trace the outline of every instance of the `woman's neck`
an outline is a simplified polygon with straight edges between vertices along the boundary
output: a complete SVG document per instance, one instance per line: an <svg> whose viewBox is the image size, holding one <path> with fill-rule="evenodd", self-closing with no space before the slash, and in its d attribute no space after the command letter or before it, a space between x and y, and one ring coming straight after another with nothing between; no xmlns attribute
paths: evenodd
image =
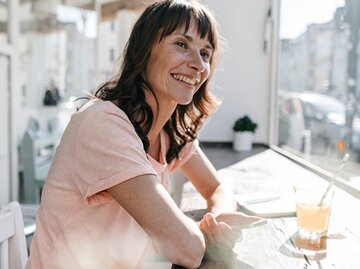
<svg viewBox="0 0 360 269"><path fill-rule="evenodd" d="M168 100L164 100L158 99L158 104L156 101L153 95L147 91L145 91L146 99L147 102L151 108L151 109L153 113L153 120L151 128L147 136L150 144L155 142L164 126L167 122L175 110L177 104Z"/></svg>
<svg viewBox="0 0 360 269"><path fill-rule="evenodd" d="M156 160L159 161L160 157L161 146L160 135L161 131L175 109L175 106L173 109L165 111L164 109L159 108L159 110L155 109L152 106L153 116L154 114L152 126L148 134L147 133L147 137L149 141L148 154Z"/></svg>
<svg viewBox="0 0 360 269"><path fill-rule="evenodd" d="M160 158L161 144L160 139L160 135L158 135L156 139L151 141L149 140L149 144L148 151L147 153L154 159L158 161L161 161L159 160Z"/></svg>

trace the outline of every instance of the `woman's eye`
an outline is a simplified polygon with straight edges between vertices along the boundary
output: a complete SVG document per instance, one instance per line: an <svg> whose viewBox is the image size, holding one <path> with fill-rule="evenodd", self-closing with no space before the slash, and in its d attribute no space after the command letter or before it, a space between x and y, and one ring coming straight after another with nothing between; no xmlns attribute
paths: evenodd
<svg viewBox="0 0 360 269"><path fill-rule="evenodd" d="M211 56L210 53L206 52L201 52L201 57L202 55L203 59L209 60Z"/></svg>
<svg viewBox="0 0 360 269"><path fill-rule="evenodd" d="M178 41L177 43L176 41L176 45L182 48L187 49L187 47L186 43Z"/></svg>

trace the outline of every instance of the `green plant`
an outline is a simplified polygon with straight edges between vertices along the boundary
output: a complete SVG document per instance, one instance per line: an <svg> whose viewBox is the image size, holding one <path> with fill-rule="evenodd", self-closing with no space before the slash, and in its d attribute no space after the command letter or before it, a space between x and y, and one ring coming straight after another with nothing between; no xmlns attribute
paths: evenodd
<svg viewBox="0 0 360 269"><path fill-rule="evenodd" d="M245 115L237 120L236 121L233 127L233 130L236 132L240 132L249 131L254 133L258 126L257 125L257 124L252 121L249 116Z"/></svg>

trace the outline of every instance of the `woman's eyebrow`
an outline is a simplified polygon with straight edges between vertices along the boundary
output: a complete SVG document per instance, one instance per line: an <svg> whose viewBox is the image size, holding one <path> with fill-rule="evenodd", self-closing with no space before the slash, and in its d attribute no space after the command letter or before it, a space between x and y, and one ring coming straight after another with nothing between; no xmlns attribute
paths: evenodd
<svg viewBox="0 0 360 269"><path fill-rule="evenodd" d="M179 35L187 39L188 41L193 42L194 40L194 38L192 36L188 35L185 33L176 33L176 35ZM213 46L209 45L211 44L209 43L205 45L205 48L213 50L214 49Z"/></svg>

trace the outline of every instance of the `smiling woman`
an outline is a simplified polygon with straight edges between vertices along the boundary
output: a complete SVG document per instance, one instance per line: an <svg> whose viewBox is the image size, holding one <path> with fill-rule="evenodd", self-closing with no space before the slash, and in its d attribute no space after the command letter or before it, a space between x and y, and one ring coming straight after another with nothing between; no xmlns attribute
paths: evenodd
<svg viewBox="0 0 360 269"><path fill-rule="evenodd" d="M169 135L171 142L166 161L172 161L187 141L195 140L197 131L202 126L202 122L214 111L218 104L209 90L208 81L215 68L215 61L219 47L217 29L210 13L204 8L198 10L199 4L193 3L191 13L183 7L189 7L190 3L186 1L165 1L164 6L154 6L153 10L146 10L135 25L128 43L120 76L111 81L104 84L95 95L103 100L114 100L119 99L119 106L127 115L134 126L146 149L149 143L147 133L154 127L149 123L160 114L158 110L161 103L161 115L167 115L162 119L165 123L164 130ZM159 98L165 98L172 101L170 106L166 107ZM172 100L171 92L181 98L181 102ZM193 86L186 81L199 80L197 84ZM131 95L137 102L128 102ZM167 95L160 96L161 91ZM184 90L177 89L181 85ZM184 83L179 83L179 78ZM136 127L141 125L141 129ZM152 109L148 107L149 103ZM168 85L171 81L172 85Z"/></svg>
<svg viewBox="0 0 360 269"><path fill-rule="evenodd" d="M230 225L241 226L242 222L257 222L258 218L234 213L236 205L233 195L219 183L215 169L197 144L197 135L204 122L219 104L209 91L209 80L214 70L214 62L218 48L217 33L213 16L206 8L196 2L181 0L166 0L154 3L147 8L136 22L124 53L124 59L119 75L99 88L94 97L73 116L59 145L43 191L42 200L37 217L37 229L33 239L27 269L110 268L142 268L146 259L153 256L154 252L166 257L173 263L189 268L197 268L205 255L209 259L216 259L220 256L209 249L225 249L231 252L239 233ZM200 227L192 220L185 216L169 195L169 174L179 167L207 202L209 213L202 219Z"/></svg>

